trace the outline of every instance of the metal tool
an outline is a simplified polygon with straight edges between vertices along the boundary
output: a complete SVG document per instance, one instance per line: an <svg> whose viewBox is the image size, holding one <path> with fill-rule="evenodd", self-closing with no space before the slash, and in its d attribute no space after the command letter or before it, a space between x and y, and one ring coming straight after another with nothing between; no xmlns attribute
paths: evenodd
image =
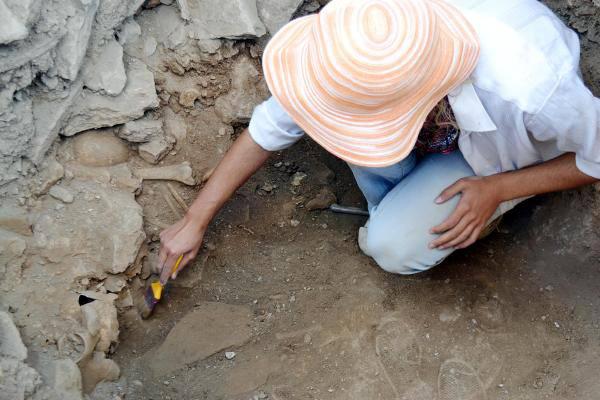
<svg viewBox="0 0 600 400"><path fill-rule="evenodd" d="M360 209L362 208L352 207L342 206L338 204L332 204L329 208L329 210L333 212L338 213L353 215L365 216L369 216L369 212L366 210Z"/></svg>

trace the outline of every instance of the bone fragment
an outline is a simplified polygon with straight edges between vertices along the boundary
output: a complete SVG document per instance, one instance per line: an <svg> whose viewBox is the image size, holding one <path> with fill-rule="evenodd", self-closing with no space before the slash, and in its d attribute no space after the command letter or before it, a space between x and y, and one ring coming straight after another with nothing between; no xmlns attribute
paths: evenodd
<svg viewBox="0 0 600 400"><path fill-rule="evenodd" d="M144 168L136 169L134 172L135 175L144 180L169 180L176 181L192 186L196 184L193 176L193 172L190 163L186 161L182 163L163 167Z"/></svg>
<svg viewBox="0 0 600 400"><path fill-rule="evenodd" d="M169 183L167 183L167 187L173 197L182 209L187 212L189 208L187 204L181 196L173 186Z"/></svg>

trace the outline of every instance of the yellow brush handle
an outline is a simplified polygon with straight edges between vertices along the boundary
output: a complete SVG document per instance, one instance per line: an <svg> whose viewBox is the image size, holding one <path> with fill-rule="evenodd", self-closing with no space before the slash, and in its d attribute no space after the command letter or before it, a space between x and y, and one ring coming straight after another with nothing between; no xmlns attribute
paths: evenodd
<svg viewBox="0 0 600 400"><path fill-rule="evenodd" d="M180 255L175 264L171 272L171 275L177 272L179 268L180 264L182 261L184 256L182 255Z"/></svg>

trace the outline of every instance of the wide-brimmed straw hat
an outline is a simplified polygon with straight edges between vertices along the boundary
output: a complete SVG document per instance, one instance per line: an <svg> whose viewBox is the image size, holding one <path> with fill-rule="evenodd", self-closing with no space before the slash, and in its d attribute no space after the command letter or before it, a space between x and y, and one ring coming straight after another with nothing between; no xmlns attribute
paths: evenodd
<svg viewBox="0 0 600 400"><path fill-rule="evenodd" d="M331 153L353 164L374 167L389 166L405 158L413 148L426 117L440 100L469 77L476 65L479 55L479 43L474 29L461 12L444 0L332 0L320 13L296 19L285 26L272 38L264 52L263 67L267 83L274 97L304 131Z"/></svg>

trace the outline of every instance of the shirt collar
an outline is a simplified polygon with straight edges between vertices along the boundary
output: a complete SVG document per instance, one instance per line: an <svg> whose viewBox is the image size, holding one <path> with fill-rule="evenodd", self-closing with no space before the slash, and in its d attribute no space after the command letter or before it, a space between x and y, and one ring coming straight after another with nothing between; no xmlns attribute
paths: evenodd
<svg viewBox="0 0 600 400"><path fill-rule="evenodd" d="M468 80L448 94L448 99L453 111L458 125L461 131L480 132L497 131L496 126L485 109L471 81Z"/></svg>

